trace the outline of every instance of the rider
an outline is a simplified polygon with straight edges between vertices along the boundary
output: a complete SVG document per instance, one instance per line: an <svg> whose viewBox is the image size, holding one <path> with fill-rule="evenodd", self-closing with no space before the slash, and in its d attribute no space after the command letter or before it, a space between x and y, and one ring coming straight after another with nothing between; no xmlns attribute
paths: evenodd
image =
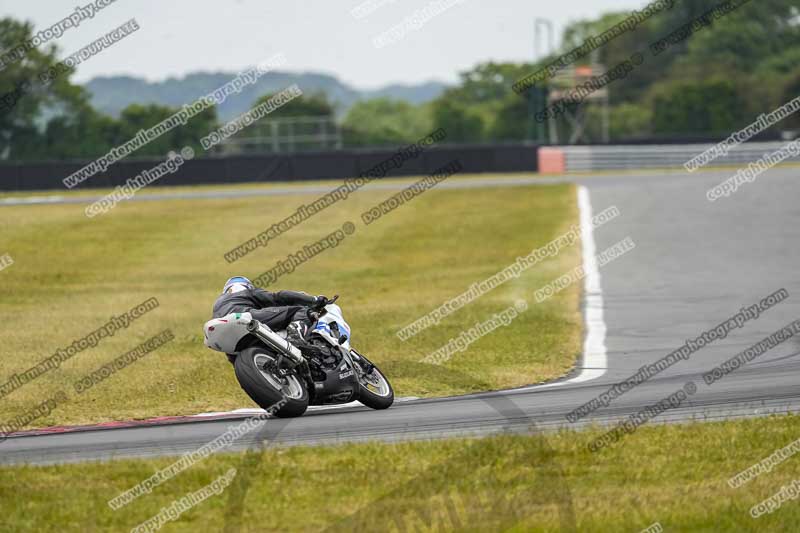
<svg viewBox="0 0 800 533"><path fill-rule="evenodd" d="M213 307L213 318L221 318L231 313L248 312L257 320L276 331L287 329L287 339L303 351L314 349L304 340L317 318L315 309L322 309L329 300L324 296L312 296L303 292L283 290L276 292L271 292L255 287L249 279L241 276L236 276L228 279L223 288L222 294L216 300Z"/></svg>

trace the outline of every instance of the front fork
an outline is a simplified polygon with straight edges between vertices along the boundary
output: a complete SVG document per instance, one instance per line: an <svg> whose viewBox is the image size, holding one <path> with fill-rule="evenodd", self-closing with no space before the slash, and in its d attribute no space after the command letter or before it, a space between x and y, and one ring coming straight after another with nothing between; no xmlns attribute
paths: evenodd
<svg viewBox="0 0 800 533"><path fill-rule="evenodd" d="M363 375L370 375L373 371L375 367L370 363L354 349L351 348L349 354L349 355L354 363L354 366L357 366L362 371Z"/></svg>

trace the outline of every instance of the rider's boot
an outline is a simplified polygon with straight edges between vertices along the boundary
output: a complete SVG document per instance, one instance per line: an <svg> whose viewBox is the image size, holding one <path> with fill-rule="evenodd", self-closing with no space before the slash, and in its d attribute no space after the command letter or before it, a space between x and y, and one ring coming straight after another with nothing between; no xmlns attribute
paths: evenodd
<svg viewBox="0 0 800 533"><path fill-rule="evenodd" d="M300 347L306 344L306 335L308 334L309 328L308 324L302 320L298 320L290 323L287 328L287 339L296 346Z"/></svg>
<svg viewBox="0 0 800 533"><path fill-rule="evenodd" d="M299 349L304 356L319 356L323 353L318 347L308 342L306 338L310 331L310 327L307 321L302 320L298 320L290 323L287 329L287 340Z"/></svg>

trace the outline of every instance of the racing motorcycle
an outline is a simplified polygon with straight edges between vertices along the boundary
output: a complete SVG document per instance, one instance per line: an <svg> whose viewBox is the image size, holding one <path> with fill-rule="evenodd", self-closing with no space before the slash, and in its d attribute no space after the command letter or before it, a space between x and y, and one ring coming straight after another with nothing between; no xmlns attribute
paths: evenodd
<svg viewBox="0 0 800 533"><path fill-rule="evenodd" d="M394 402L394 391L385 375L369 360L350 346L350 327L344 319L340 307L336 305L337 295L320 308L312 309L319 316L305 340L314 347L315 354L307 357L287 339L287 330L275 331L252 317L250 313L235 313L208 321L204 327L204 342L207 347L227 354L233 359L235 374L242 388L256 404L268 411L280 406L273 414L280 417L296 417L302 415L309 405L341 404L357 401L373 409L387 409Z"/></svg>

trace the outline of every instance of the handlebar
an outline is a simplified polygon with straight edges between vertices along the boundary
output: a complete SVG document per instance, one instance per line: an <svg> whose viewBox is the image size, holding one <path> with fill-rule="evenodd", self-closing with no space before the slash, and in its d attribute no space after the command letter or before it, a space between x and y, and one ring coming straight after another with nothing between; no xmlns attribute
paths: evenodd
<svg viewBox="0 0 800 533"><path fill-rule="evenodd" d="M320 311L324 310L325 306L335 303L338 299L340 295L335 295L332 299L324 298L320 301L310 306L313 310Z"/></svg>

